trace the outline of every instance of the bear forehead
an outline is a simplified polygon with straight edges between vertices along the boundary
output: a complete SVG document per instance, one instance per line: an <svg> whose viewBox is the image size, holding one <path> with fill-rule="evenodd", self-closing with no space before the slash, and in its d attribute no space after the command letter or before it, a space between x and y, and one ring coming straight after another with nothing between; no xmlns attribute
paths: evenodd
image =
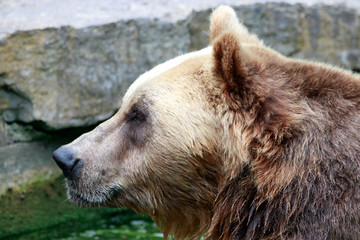
<svg viewBox="0 0 360 240"><path fill-rule="evenodd" d="M157 80L161 79L161 76L166 74L171 77L171 71L176 67L185 62L189 60L195 59L195 58L207 55L211 55L212 51L212 47L208 47L201 50L189 53L182 55L170 60L158 65L152 69L139 76L129 88L126 93L123 99L123 104L131 105L138 100L137 98L141 97L144 92L149 89L153 86L157 84Z"/></svg>

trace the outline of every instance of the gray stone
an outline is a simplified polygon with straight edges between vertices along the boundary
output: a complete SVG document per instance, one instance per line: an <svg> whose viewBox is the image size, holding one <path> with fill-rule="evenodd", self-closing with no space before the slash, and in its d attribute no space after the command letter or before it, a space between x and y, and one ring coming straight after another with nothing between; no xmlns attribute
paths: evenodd
<svg viewBox="0 0 360 240"><path fill-rule="evenodd" d="M211 9L192 13L186 20L175 22L150 19L138 19L77 29L65 27L18 32L3 40L0 46L0 113L3 120L8 123L17 122L31 123L35 121L43 123L42 127L46 129L59 129L93 124L108 118L119 108L123 94L132 81L151 67L173 57L186 52L199 49L208 45L208 21ZM323 61L351 69L359 68L360 31L353 31L359 29L359 15L356 11L339 6L333 7L318 5L307 7L282 3L269 3L267 4L244 5L235 8L240 19L268 45L288 56Z"/></svg>
<svg viewBox="0 0 360 240"><path fill-rule="evenodd" d="M341 52L338 54L341 61L345 66L351 66L353 70L355 70L358 72L360 72L360 49L348 49L350 50L345 50Z"/></svg>
<svg viewBox="0 0 360 240"><path fill-rule="evenodd" d="M36 130L33 126L29 125L24 125L16 123L8 124L2 121L0 121L0 147L18 142L27 142L36 141L41 139L45 139L49 136L47 134L41 131Z"/></svg>
<svg viewBox="0 0 360 240"><path fill-rule="evenodd" d="M32 105L29 99L27 99L19 94L10 89L4 85L0 90L0 114L2 111L2 117L5 122L16 122L14 121L31 122L33 119L32 112Z"/></svg>
<svg viewBox="0 0 360 240"><path fill-rule="evenodd" d="M37 142L33 142L29 143L18 143L7 146L0 147L0 195L4 193L8 189L17 188L20 186L28 186L31 182L44 180L60 175L61 171L57 167L55 163L51 158L51 153L56 147L56 145L47 143Z"/></svg>
<svg viewBox="0 0 360 240"><path fill-rule="evenodd" d="M123 94L133 80L137 78L139 74L159 63L187 51L190 38L186 27L181 24L176 24L151 20L140 19L136 20L79 29L64 27L57 29L36 30L16 33L7 38L0 47L0 89L1 93L0 102L0 113L5 122L22 122L29 123L35 121L43 122L44 129L58 129L79 126L90 125L108 118L119 108Z"/></svg>

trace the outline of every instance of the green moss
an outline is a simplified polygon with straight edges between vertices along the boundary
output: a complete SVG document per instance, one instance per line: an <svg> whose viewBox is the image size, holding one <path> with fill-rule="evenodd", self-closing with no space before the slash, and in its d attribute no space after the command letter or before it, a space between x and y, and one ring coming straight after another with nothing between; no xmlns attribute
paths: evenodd
<svg viewBox="0 0 360 240"><path fill-rule="evenodd" d="M138 232L139 229L123 228L125 226L132 226L130 222L143 221L148 228L151 234L158 231L149 218L140 216L128 210L103 208L87 209L78 208L74 206L67 200L62 178L57 178L45 183L34 183L19 190L10 191L6 194L0 196L0 239L6 240L11 239L35 239L39 240L46 239L73 239L70 237L79 237L75 239L84 239L81 234L91 231L98 235L104 234L109 235L118 233L111 230L111 228L123 231L120 235L128 236L128 239L132 239L130 234L139 234L136 239L159 239L159 237L155 238L151 238L143 232Z"/></svg>

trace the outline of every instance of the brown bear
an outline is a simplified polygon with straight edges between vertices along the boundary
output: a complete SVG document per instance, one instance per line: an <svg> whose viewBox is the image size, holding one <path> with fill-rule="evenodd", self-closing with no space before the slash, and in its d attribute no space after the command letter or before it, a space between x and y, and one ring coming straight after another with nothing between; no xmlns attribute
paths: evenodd
<svg viewBox="0 0 360 240"><path fill-rule="evenodd" d="M151 216L167 238L172 235L175 239L245 239L360 239L360 77L346 70L319 63L290 59L267 47L238 22L235 12L230 7L222 6L212 13L210 30L211 36L210 47L175 58L158 66L139 77L127 91L120 109L114 116L89 132L54 152L53 156L67 178L68 198L78 206L126 207Z"/></svg>

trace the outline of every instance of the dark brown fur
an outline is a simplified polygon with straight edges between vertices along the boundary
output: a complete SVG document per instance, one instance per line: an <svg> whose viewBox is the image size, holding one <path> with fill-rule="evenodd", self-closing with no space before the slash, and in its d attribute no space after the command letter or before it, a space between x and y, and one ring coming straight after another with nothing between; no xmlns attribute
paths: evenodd
<svg viewBox="0 0 360 240"><path fill-rule="evenodd" d="M242 134L247 134L250 161L241 165L237 174L223 179L215 203L211 227L207 235L209 239L360 239L360 84L359 78L346 72L323 65L289 60L285 64L282 56L273 54L271 50L262 50L269 53L253 51L251 55L242 50L236 33L224 32L213 41L215 65L214 71L222 82L226 101L230 107L226 114L234 115L233 119L237 119L244 128ZM265 56L264 61L258 62L259 55Z"/></svg>

